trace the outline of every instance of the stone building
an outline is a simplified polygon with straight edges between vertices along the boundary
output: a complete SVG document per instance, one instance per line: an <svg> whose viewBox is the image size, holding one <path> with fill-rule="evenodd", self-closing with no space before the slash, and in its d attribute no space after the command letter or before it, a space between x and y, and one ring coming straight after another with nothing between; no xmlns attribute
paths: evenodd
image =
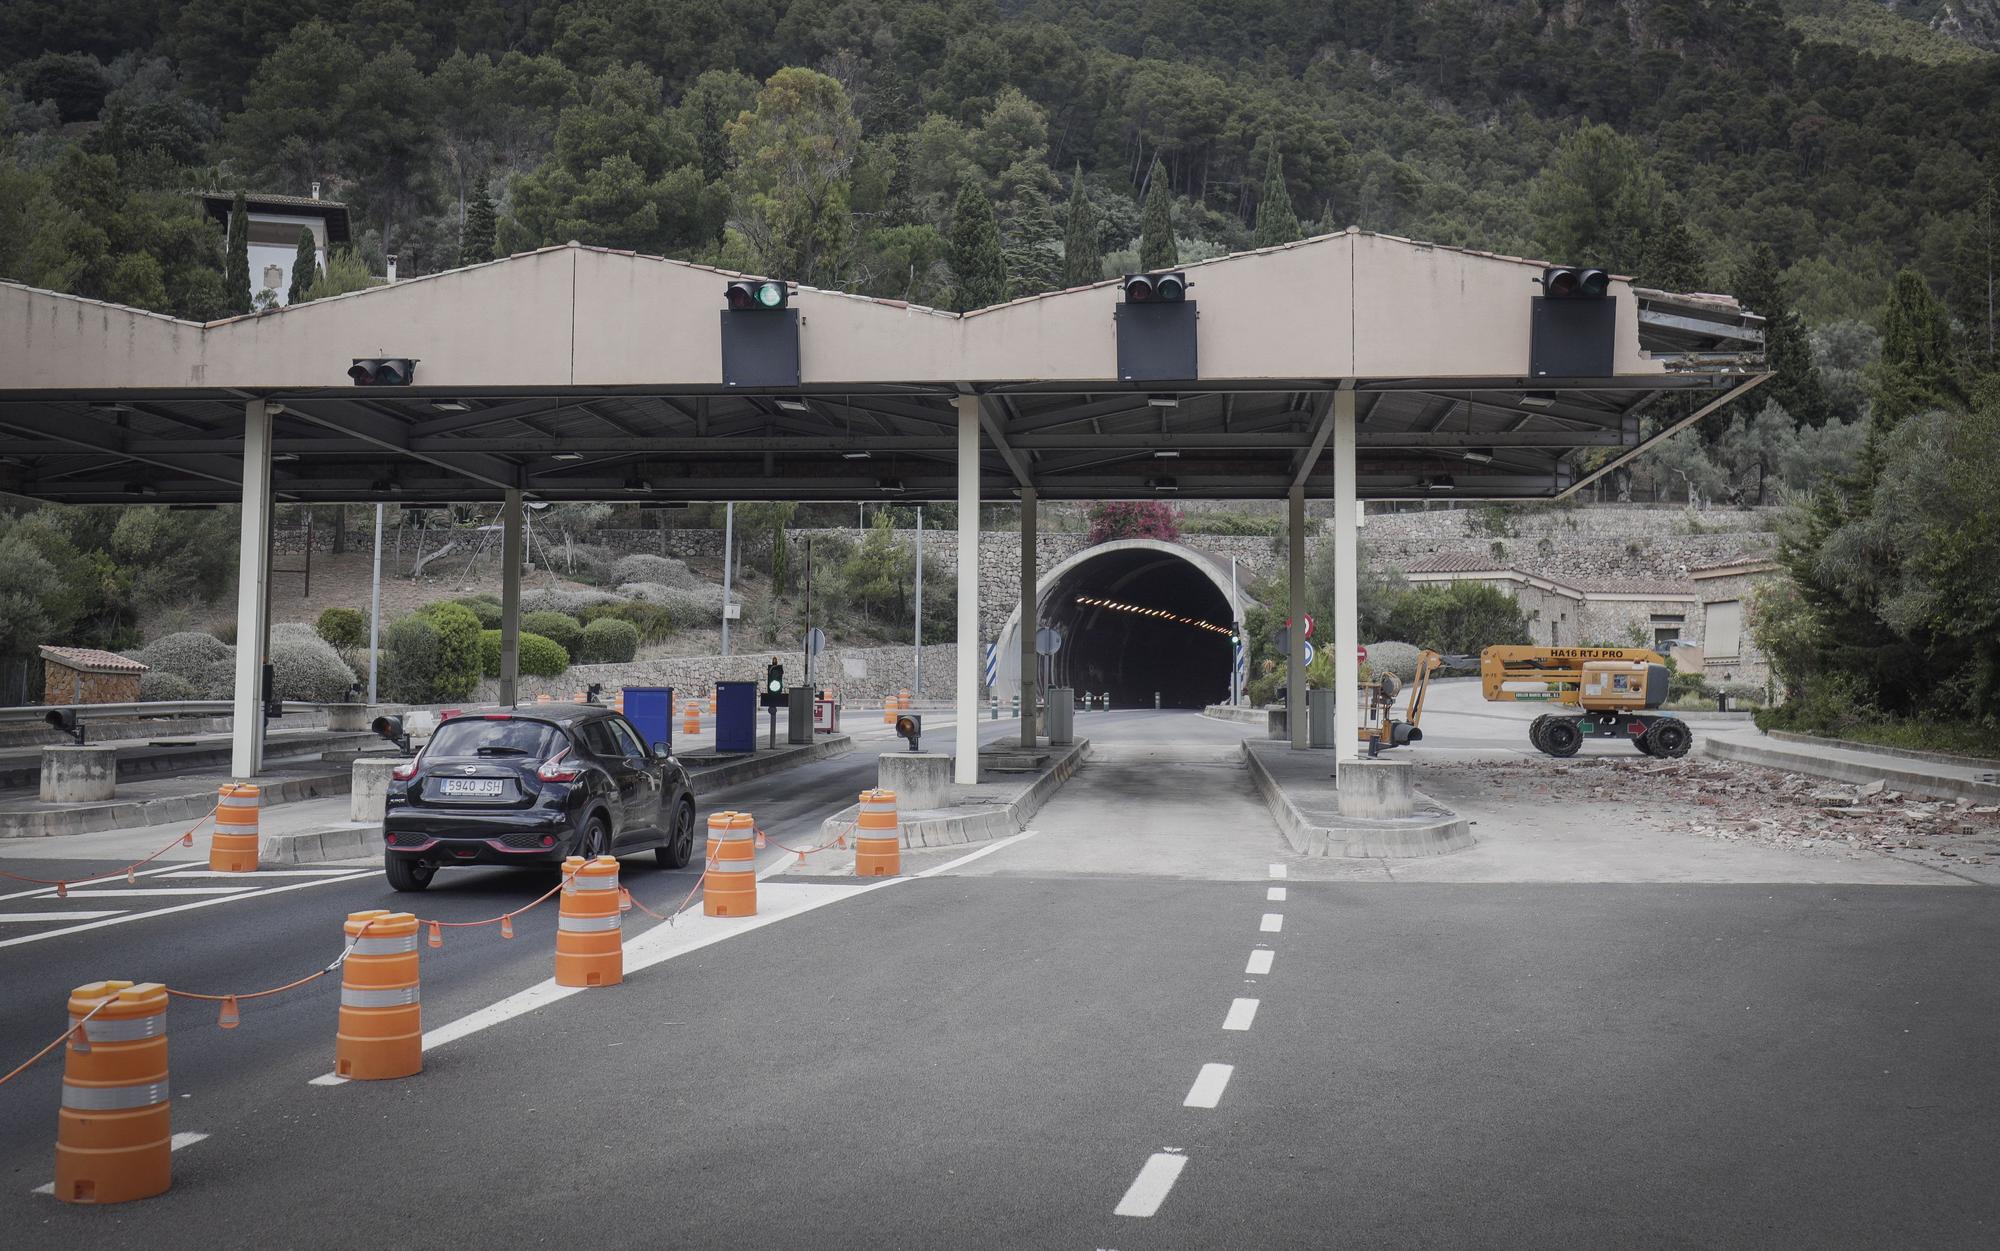
<svg viewBox="0 0 2000 1251"><path fill-rule="evenodd" d="M44 667L44 705L61 705L120 703L137 702L140 698L140 678L149 666L113 653L96 649L41 645L38 651Z"/></svg>

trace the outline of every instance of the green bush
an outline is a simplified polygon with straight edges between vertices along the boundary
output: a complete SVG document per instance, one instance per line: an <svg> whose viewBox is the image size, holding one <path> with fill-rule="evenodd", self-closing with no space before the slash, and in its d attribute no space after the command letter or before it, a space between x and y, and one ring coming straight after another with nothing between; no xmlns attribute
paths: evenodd
<svg viewBox="0 0 2000 1251"><path fill-rule="evenodd" d="M502 610L500 601L488 593L458 598L452 602L469 609L476 616L482 628L491 629L499 629L502 623ZM425 605L427 610L432 605Z"/></svg>
<svg viewBox="0 0 2000 1251"><path fill-rule="evenodd" d="M366 615L354 609L335 607L327 609L320 614L315 624L315 630L320 637L336 648L354 648L366 646L368 624Z"/></svg>
<svg viewBox="0 0 2000 1251"><path fill-rule="evenodd" d="M1406 683L1414 681L1421 648L1411 644L1394 640L1367 644L1367 661L1374 673L1393 672Z"/></svg>
<svg viewBox="0 0 2000 1251"><path fill-rule="evenodd" d="M418 611L436 630L438 641L436 667L431 679L432 698L442 700L464 699L475 693L482 674L479 636L481 629L479 618L472 609L462 604L446 601L426 605Z"/></svg>
<svg viewBox="0 0 2000 1251"><path fill-rule="evenodd" d="M584 624L568 614L546 611L524 613L521 622L522 631L541 636L556 643L568 653L576 652Z"/></svg>
<svg viewBox="0 0 2000 1251"><path fill-rule="evenodd" d="M544 635L524 631L520 637L519 674L524 676L551 677L560 676L570 665L569 651ZM485 629L480 635L482 670L487 678L501 677L501 651L502 631Z"/></svg>
<svg viewBox="0 0 2000 1251"><path fill-rule="evenodd" d="M1672 675L1669 684L1669 701L1678 701L1688 699L1713 699L1713 692L1702 674L1675 671Z"/></svg>
<svg viewBox="0 0 2000 1251"><path fill-rule="evenodd" d="M162 636L133 654L132 658L150 666L154 674L171 675L185 681L195 693L184 698L225 699L232 697L234 686L234 648L211 634L189 631Z"/></svg>
<svg viewBox="0 0 2000 1251"><path fill-rule="evenodd" d="M149 671L140 677L140 700L145 701L184 701L198 698L196 689L190 681L179 675L161 671Z"/></svg>
<svg viewBox="0 0 2000 1251"><path fill-rule="evenodd" d="M356 682L356 676L331 645L311 628L300 623L286 623L273 629L269 652L278 699L322 703L345 701Z"/></svg>
<svg viewBox="0 0 2000 1251"><path fill-rule="evenodd" d="M412 614L393 623L386 630L383 642L381 693L392 702L417 704L429 702L435 698L434 687L441 647L439 631L428 617Z"/></svg>
<svg viewBox="0 0 2000 1251"><path fill-rule="evenodd" d="M583 630L579 651L581 663L596 664L629 662L634 659L639 644L640 632L632 623L614 618L601 618L592 622Z"/></svg>
<svg viewBox="0 0 2000 1251"><path fill-rule="evenodd" d="M676 622L673 613L665 606L636 600L591 604L582 609L578 615L586 628L592 622L606 618L628 622L638 628L642 643L655 643L664 641L672 635Z"/></svg>

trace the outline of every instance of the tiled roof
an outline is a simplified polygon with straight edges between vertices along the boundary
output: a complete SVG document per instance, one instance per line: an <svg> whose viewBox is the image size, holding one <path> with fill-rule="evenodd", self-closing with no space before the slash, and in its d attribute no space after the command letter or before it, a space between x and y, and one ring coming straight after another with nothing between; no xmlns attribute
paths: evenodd
<svg viewBox="0 0 2000 1251"><path fill-rule="evenodd" d="M1560 581L1586 594L1654 595L1670 598L1690 598L1696 593L1690 583L1683 581L1636 579L1550 579Z"/></svg>
<svg viewBox="0 0 2000 1251"><path fill-rule="evenodd" d="M41 657L73 669L86 672L131 673L136 674L148 671L149 666L121 655L98 649L40 645L39 652Z"/></svg>
<svg viewBox="0 0 2000 1251"><path fill-rule="evenodd" d="M1449 553L1430 556L1412 564L1405 571L1409 573L1501 573L1518 572L1511 566L1499 564L1489 557L1470 556Z"/></svg>

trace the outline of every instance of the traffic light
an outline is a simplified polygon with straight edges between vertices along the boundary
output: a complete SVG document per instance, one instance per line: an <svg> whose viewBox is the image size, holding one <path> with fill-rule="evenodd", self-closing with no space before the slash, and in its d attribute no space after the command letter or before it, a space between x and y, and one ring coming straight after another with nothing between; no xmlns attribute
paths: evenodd
<svg viewBox="0 0 2000 1251"><path fill-rule="evenodd" d="M909 742L909 751L918 752L921 733L921 714L903 713L898 716L895 722L895 733Z"/></svg>
<svg viewBox="0 0 2000 1251"><path fill-rule="evenodd" d="M784 670L783 665L774 661L767 666L765 689L767 694L777 695L785 692Z"/></svg>
<svg viewBox="0 0 2000 1251"><path fill-rule="evenodd" d="M1610 278L1606 271L1593 268L1559 267L1546 268L1540 280L1547 299L1603 300L1609 294Z"/></svg>
<svg viewBox="0 0 2000 1251"><path fill-rule="evenodd" d="M782 281L762 279L743 279L729 282L725 291L728 308L733 311L772 311L785 309L788 304L788 285Z"/></svg>
<svg viewBox="0 0 2000 1251"><path fill-rule="evenodd" d="M411 358L354 359L348 373L357 386L409 386L413 382L416 360Z"/></svg>
<svg viewBox="0 0 2000 1251"><path fill-rule="evenodd" d="M1126 303L1178 303L1185 299L1188 284L1182 271L1169 271L1153 274L1126 275L1121 285Z"/></svg>

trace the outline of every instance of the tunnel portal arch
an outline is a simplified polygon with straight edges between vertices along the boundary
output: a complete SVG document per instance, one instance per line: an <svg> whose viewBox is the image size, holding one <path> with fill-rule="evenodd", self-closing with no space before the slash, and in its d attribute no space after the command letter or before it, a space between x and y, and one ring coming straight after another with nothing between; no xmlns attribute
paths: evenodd
<svg viewBox="0 0 2000 1251"><path fill-rule="evenodd" d="M1035 624L1062 630L1063 648L1045 670L1053 684L1073 687L1079 695L1109 693L1115 707L1151 706L1156 691L1163 707L1196 708L1226 700L1229 691L1230 631L1233 616L1230 565L1193 548L1159 539L1132 538L1109 541L1073 554L1038 576ZM1004 701L1019 693L1021 605L1017 602L999 633L997 692ZM1256 604L1238 585L1234 601L1245 613ZM1090 600L1129 605L1129 609L1082 602Z"/></svg>

